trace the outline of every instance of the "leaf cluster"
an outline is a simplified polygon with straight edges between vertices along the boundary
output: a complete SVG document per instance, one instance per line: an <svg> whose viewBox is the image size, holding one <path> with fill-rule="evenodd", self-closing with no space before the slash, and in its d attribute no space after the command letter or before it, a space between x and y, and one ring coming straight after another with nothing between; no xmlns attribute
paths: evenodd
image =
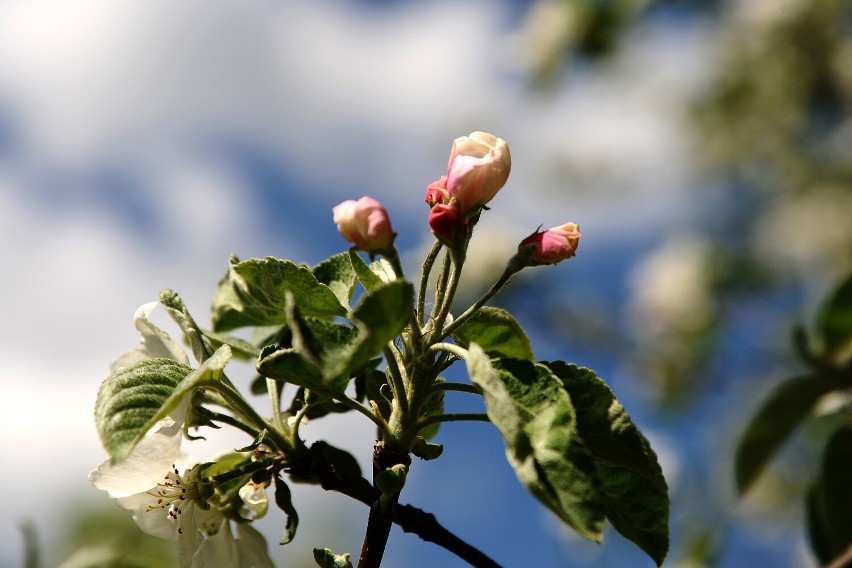
<svg viewBox="0 0 852 568"><path fill-rule="evenodd" d="M754 416L739 441L735 456L736 485L742 495L752 487L766 467L795 430L813 414L820 401L830 394L846 395L846 404L836 412L844 418L829 436L814 478L806 497L807 521L812 549L821 563L828 564L847 552L852 538L852 493L849 482L852 476L852 406L847 400L852 383L852 274L838 285L820 309L814 331L818 348L813 348L807 332L801 328L796 330L794 340L800 357L808 369L806 373L789 379L778 385Z"/></svg>
<svg viewBox="0 0 852 568"><path fill-rule="evenodd" d="M371 505L371 531L374 513L385 521L402 523L484 566L494 563L435 524L434 518L397 504L413 454L426 460L440 457L443 446L431 442L442 423L469 420L491 420L504 437L507 458L522 484L563 522L586 538L601 541L606 521L661 565L668 550L669 502L666 483L653 450L608 386L593 371L559 361L537 363L526 331L508 311L483 305L490 295L453 320L449 310L460 257L450 250L432 316L424 317L422 296L402 277L398 264L383 259L367 263L354 250L333 256L313 268L270 257L241 261L233 256L214 296L211 310L212 330L201 330L174 291L163 291L160 300L180 327L200 366L196 369L171 359L147 359L115 372L103 382L96 406L96 421L104 444L115 463L125 458L148 433L185 409L185 428L233 426L252 436L252 444L202 468L205 482L216 490L206 498L236 522L246 522L237 491L248 481L274 486L276 504L288 518L280 544L293 540L299 520L285 477L344 492ZM350 454L320 441L309 449L298 433L302 421L353 410L372 420L378 431L372 486L362 478L357 462ZM258 376L252 390L268 393L273 417L263 418L249 405L223 372L232 356L255 360ZM444 397L455 391L482 397L487 414L444 414ZM464 360L472 383L448 383L439 375L457 360ZM314 555L319 565L349 565L349 557L318 548ZM250 341L230 334L238 328L255 328ZM492 290L508 282L508 272Z"/></svg>

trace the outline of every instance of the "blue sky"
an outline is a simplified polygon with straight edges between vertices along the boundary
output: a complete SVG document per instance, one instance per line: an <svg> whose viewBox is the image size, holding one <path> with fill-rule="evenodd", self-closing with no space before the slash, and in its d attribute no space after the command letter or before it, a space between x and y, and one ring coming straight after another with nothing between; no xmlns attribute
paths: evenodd
<svg viewBox="0 0 852 568"><path fill-rule="evenodd" d="M22 550L15 526L24 517L34 517L46 550L62 529L57 519L77 502L104 498L86 481L86 473L104 458L92 421L93 398L111 360L137 342L131 319L136 308L167 286L180 292L198 319L205 320L211 295L231 252L244 258L270 255L313 264L346 247L331 221L331 206L368 193L387 205L407 259L416 266L419 251L430 244L422 192L445 168L452 138L479 129L508 139L513 155L512 176L479 227L475 275L510 255L519 240L537 228L577 221L585 234L577 258L545 275L577 286L579 297L599 301L626 293L631 270L644 250L695 223L702 200L689 190L701 185L690 158L691 138L676 108L707 81L716 47L712 29L698 21L676 26L651 22L629 35L624 53L600 67L577 66L555 89L537 93L524 82L528 36L517 4L484 0L395 3L391 8L360 2L233 1L212 2L11 0L0 4L0 239L5 265L0 292L7 302L0 334L0 378L7 406L0 415L0 448L37 457L38 468L3 467L0 482L8 490L0 516L0 548L18 566ZM480 424L445 426L446 455L438 463L416 464L403 500L433 510L441 520L506 565L653 565L637 551L614 534L601 547L575 539L525 493L506 464L497 431ZM675 486L683 443L654 419L624 372L606 358L542 337L542 357L576 352L575 362L612 371L615 389L653 439ZM365 510L346 504L348 540L321 542L324 518L343 502L311 488L295 493L304 524L298 537L277 559L306 558L315 544L357 552ZM348 416L343 423L309 425L307 434L349 447L365 465L370 456L371 426ZM454 565L450 559L409 535L392 535L387 565ZM274 543L282 520L274 514L264 523ZM445 494L442 488L461 472L459 484ZM533 563L520 556L525 546L535 551ZM218 446L244 445L241 439L224 439ZM781 549L785 555L802 546L794 542Z"/></svg>

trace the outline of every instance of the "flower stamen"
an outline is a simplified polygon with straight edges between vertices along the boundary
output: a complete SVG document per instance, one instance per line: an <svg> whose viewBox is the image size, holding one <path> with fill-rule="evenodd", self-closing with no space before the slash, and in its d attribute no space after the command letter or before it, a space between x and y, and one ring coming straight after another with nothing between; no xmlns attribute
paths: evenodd
<svg viewBox="0 0 852 568"><path fill-rule="evenodd" d="M182 513L182 503L188 500L193 501L197 499L197 484L182 476L176 466L172 463L172 468L157 485L146 493L156 499L155 503L147 506L146 511L150 512L159 509L166 509L169 520L177 520Z"/></svg>

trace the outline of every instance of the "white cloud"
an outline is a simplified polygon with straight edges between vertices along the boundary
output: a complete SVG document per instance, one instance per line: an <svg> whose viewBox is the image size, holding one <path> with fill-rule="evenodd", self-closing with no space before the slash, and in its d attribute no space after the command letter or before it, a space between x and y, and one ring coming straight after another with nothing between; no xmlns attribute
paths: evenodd
<svg viewBox="0 0 852 568"><path fill-rule="evenodd" d="M281 159L286 168L311 181L319 199L354 197L352 187L366 188L394 213L421 207L423 222L413 228L397 225L398 232L417 230L427 239L423 188L443 172L453 137L478 129L490 130L511 141L514 173L482 227L512 227L517 236L500 245L508 251L540 223L549 226L575 220L592 239L672 215L678 203L671 198L686 180L680 125L668 113L674 76L704 45L657 34L633 38L628 57L616 64L644 69L664 55L670 72L636 73L618 81L603 72L548 95L529 95L518 81L512 41L503 26L502 4L490 1L410 3L392 10L366 12L347 2L239 1L13 0L0 3L0 110L12 116L17 159L0 170L0 242L6 243L0 293L7 301L0 347L0 383L12 388L16 412L0 414L3 450L37 447L39 437L67 436L60 451L44 459L66 461L74 483L102 458L90 414L93 399L111 358L137 341L130 321L135 309L165 286L176 288L200 320L230 252L245 250L299 259L306 257L297 238L285 250L263 251L264 236L241 174L207 156L196 144L221 137L246 141ZM138 199L153 227L136 226L96 201L96 194L81 185L49 191L39 185L45 171L56 169L85 173L118 162L139 183ZM56 486L39 518L47 519L58 509L65 480L47 479L47 469L31 472L31 483ZM23 497L3 507L2 527L26 509ZM0 475L4 487L16 486L18 473L7 468ZM19 425L33 415L41 418L35 432ZM42 201L56 196L66 205L47 208ZM13 534L3 534L2 542L17 543ZM372 435L369 424L358 434Z"/></svg>

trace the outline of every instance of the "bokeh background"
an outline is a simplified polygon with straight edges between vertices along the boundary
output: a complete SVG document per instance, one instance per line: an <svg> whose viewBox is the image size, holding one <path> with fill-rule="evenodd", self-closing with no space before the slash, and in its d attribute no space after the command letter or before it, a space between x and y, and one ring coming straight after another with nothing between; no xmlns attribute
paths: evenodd
<svg viewBox="0 0 852 568"><path fill-rule="evenodd" d="M229 257L275 256L313 264L347 247L331 221L332 205L368 194L387 205L412 278L430 241L424 187L444 172L452 138L478 129L493 132L511 143L513 173L476 230L463 294L470 302L497 276L519 241L538 227L578 222L584 235L576 259L530 272L496 300L528 327L538 359L564 359L592 368L607 379L659 453L673 497L671 566L813 566L802 526L801 494L821 443L819 418L798 435L747 500L736 498L730 465L737 436L770 387L798 370L789 339L793 325L810 321L820 298L852 265L852 5L842 0L410 0L248 1L4 0L0 2L0 248L2 252L0 353L1 447L0 566L23 566L28 533L45 567L66 563L86 544L127 546L127 517L86 481L87 472L105 458L91 419L95 393L113 358L138 342L131 320L135 309L167 286L178 291L201 322ZM653 566L649 558L612 531L601 546L578 539L523 490L507 463L496 428L477 423L445 425L438 437L446 452L437 462L415 462L402 501L433 511L442 523L507 566ZM358 555L367 509L315 487L296 487L293 496L303 521L294 544L276 546L284 518L273 512L262 523L278 566L309 566L314 545ZM348 448L367 466L374 433L363 418L343 416L307 426L306 435ZM442 550L395 529L386 556L387 566L461 566ZM245 439L225 434L197 452L245 445ZM476 410L476 402L450 393L447 408ZM245 364L229 373L246 387L252 370Z"/></svg>

